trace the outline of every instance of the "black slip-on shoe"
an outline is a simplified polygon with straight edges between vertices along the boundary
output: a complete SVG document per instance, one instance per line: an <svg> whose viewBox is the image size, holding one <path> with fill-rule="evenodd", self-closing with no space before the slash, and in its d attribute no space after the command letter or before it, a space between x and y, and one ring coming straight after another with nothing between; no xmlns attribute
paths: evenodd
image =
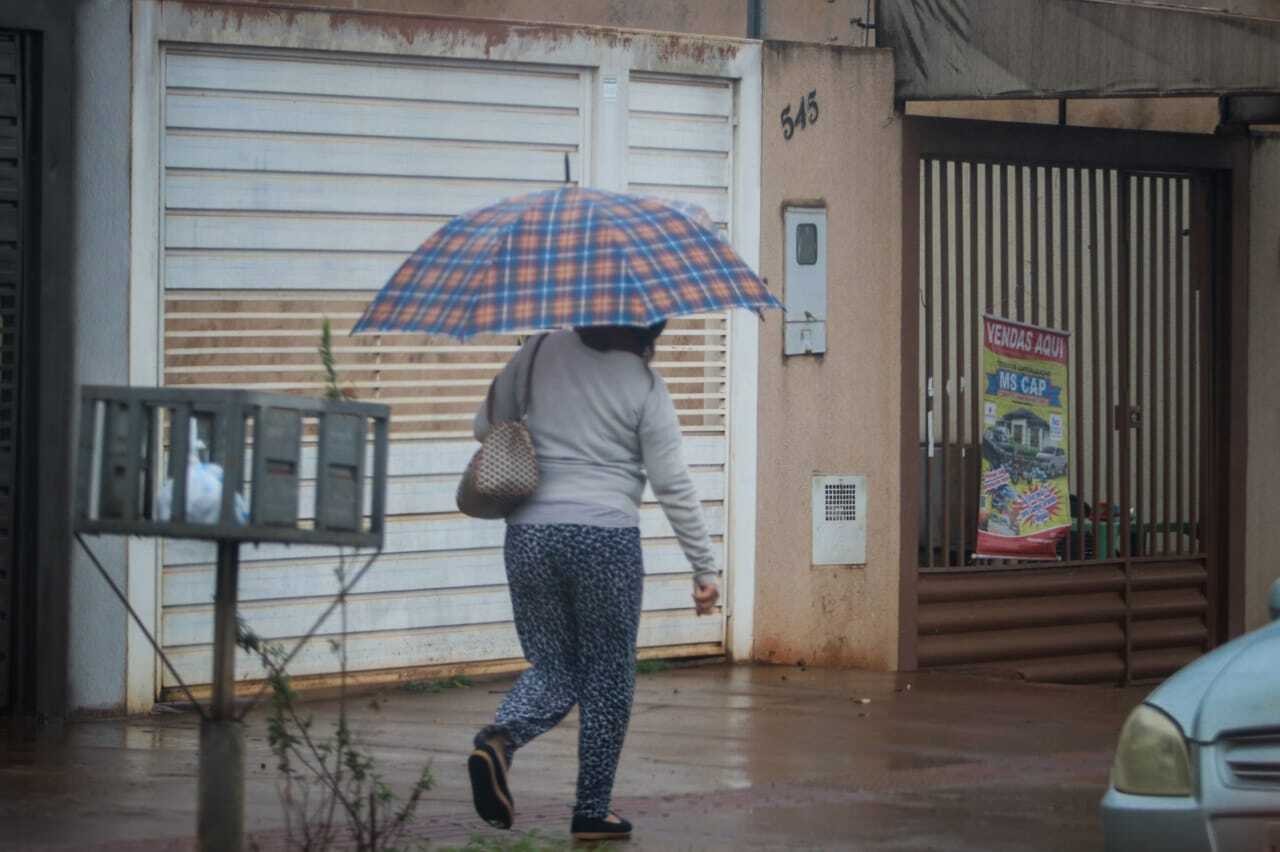
<svg viewBox="0 0 1280 852"><path fill-rule="evenodd" d="M507 783L505 761L499 751L487 742L476 747L469 758L468 767L472 788L474 805L478 815L489 825L502 829L511 829L513 822L513 802Z"/></svg>
<svg viewBox="0 0 1280 852"><path fill-rule="evenodd" d="M571 834L576 840L589 841L627 840L632 832L632 824L626 820L619 818L619 822L612 822L604 818L594 818L575 816L572 821Z"/></svg>

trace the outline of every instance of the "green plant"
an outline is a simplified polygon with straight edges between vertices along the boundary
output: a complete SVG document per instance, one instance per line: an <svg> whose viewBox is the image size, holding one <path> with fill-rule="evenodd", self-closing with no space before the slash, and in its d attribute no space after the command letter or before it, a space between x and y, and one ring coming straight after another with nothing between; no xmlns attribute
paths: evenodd
<svg viewBox="0 0 1280 852"><path fill-rule="evenodd" d="M336 577L338 585L337 607L341 618L339 634L329 640L331 649L339 658L340 681L337 723L329 733L320 731L313 716L301 712L286 667L290 657L282 646L262 640L240 620L237 633L237 645L258 658L267 674L270 701L267 717L268 740L280 777L280 795L284 816L287 849L316 852L333 848L354 849L360 852L395 852L424 794L432 788L431 765L426 766L402 802L378 772L373 758L358 747L350 725L346 691L348 621L346 559L340 549ZM326 376L325 398L339 401L353 395L340 387L333 347L331 322L325 317L318 351Z"/></svg>
<svg viewBox="0 0 1280 852"><path fill-rule="evenodd" d="M567 838L556 838L544 836L539 831L535 830L528 833L512 837L492 838L474 834L467 845L459 847L440 847L435 852L560 852L571 849L601 849L604 845L587 846L576 844Z"/></svg>
<svg viewBox="0 0 1280 852"><path fill-rule="evenodd" d="M473 685L473 680L460 674L449 678L432 680L407 681L399 686L402 691L417 694L437 694L451 689L468 688Z"/></svg>
<svg viewBox="0 0 1280 852"><path fill-rule="evenodd" d="M380 775L372 757L358 748L349 723L346 687L347 658L346 651L347 624L346 595L340 591L341 632L329 643L340 658L340 692L337 723L327 735L318 730L314 717L301 711L284 664L286 653L282 646L262 640L242 622L238 626L238 645L259 658L267 674L271 698L267 718L268 742L280 776L280 795L285 821L286 846L291 850L314 852L338 848L370 852L393 852L410 824L423 795L432 788L431 765L426 766L402 802ZM345 563L341 561L336 573L340 590L346 588Z"/></svg>
<svg viewBox="0 0 1280 852"><path fill-rule="evenodd" d="M324 398L330 400L342 400L351 398L355 395L348 389L340 388L332 342L332 330L330 321L327 317L323 320L319 353L326 376L326 384Z"/></svg>
<svg viewBox="0 0 1280 852"><path fill-rule="evenodd" d="M653 674L668 671L673 667L669 662L662 660L639 660L636 665L637 674L642 675Z"/></svg>

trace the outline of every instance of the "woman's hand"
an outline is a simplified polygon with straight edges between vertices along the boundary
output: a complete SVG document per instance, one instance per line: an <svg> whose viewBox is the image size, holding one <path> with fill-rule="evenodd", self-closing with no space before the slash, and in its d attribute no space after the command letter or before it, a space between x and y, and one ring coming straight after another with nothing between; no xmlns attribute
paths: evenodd
<svg viewBox="0 0 1280 852"><path fill-rule="evenodd" d="M692 596L695 604L696 613L700 616L713 614L720 597L720 592L717 584L712 582L702 584L698 584Z"/></svg>

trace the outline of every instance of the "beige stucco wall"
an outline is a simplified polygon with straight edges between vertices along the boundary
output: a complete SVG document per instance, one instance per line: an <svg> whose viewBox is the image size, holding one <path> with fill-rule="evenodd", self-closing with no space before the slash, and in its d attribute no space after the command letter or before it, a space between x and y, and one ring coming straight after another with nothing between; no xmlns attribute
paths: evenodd
<svg viewBox="0 0 1280 852"><path fill-rule="evenodd" d="M913 101L906 104L906 114L917 116L1043 124L1056 124L1058 120L1058 102L1049 100L976 100L972 101Z"/></svg>
<svg viewBox="0 0 1280 852"><path fill-rule="evenodd" d="M1280 525L1275 522L1276 483L1280 482L1280 337L1274 330L1280 323L1280 134L1254 138L1251 175L1249 332L1248 343L1248 427L1246 579L1246 629L1252 629L1267 621L1267 594L1272 582L1280 577Z"/></svg>
<svg viewBox="0 0 1280 852"><path fill-rule="evenodd" d="M787 200L824 201L828 211L828 352L824 358L782 358L782 317L771 314L762 327L759 390L760 401L755 657L760 660L893 669L897 665L899 564L900 320L901 135L893 104L894 63L888 50L819 47L767 41L763 55L764 113L762 171L761 271L778 293L785 289L782 209ZM857 567L811 568L810 479L815 472L862 474L869 478L867 565ZM813 89L821 107L820 120L785 142L777 119L782 109Z"/></svg>
<svg viewBox="0 0 1280 852"><path fill-rule="evenodd" d="M858 26L856 21L865 23L868 13L867 0L763 0L763 37L767 39L804 42L841 46L874 46L874 31ZM874 2L870 15L874 17Z"/></svg>
<svg viewBox="0 0 1280 852"><path fill-rule="evenodd" d="M1123 129L1180 132L1210 134L1214 132L1219 122L1219 109L1217 98L1118 98L1074 100L1068 102L1067 118L1069 125Z"/></svg>
<svg viewBox="0 0 1280 852"><path fill-rule="evenodd" d="M748 0L227 0L247 6L305 6L375 13L454 16L470 18L640 29L687 34L745 37L748 33ZM865 43L871 34L854 24L854 19L866 17L866 0L764 0L763 11L764 34L770 38L844 45Z"/></svg>
<svg viewBox="0 0 1280 852"><path fill-rule="evenodd" d="M747 24L747 6L745 0L568 0L229 0L248 6L269 6L292 5L376 13L455 16L469 18L644 29L683 33L745 37Z"/></svg>
<svg viewBox="0 0 1280 852"><path fill-rule="evenodd" d="M1067 105L1067 125L1074 126L1213 134L1217 126L1219 117L1217 98L1189 98L1133 98L1069 99ZM912 115L1042 124L1057 124L1059 120L1059 102L1055 100L963 101L909 102L906 109L907 114Z"/></svg>

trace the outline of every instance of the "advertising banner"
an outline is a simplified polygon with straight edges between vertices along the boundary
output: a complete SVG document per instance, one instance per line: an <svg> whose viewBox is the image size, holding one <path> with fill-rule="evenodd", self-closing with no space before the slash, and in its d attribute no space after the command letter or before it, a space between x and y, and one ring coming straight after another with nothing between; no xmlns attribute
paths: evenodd
<svg viewBox="0 0 1280 852"><path fill-rule="evenodd" d="M1068 335L1063 332L985 317L983 342L983 422L977 552L979 558L1012 559L1056 559L1058 542L1070 531L1070 512L1068 408Z"/></svg>

